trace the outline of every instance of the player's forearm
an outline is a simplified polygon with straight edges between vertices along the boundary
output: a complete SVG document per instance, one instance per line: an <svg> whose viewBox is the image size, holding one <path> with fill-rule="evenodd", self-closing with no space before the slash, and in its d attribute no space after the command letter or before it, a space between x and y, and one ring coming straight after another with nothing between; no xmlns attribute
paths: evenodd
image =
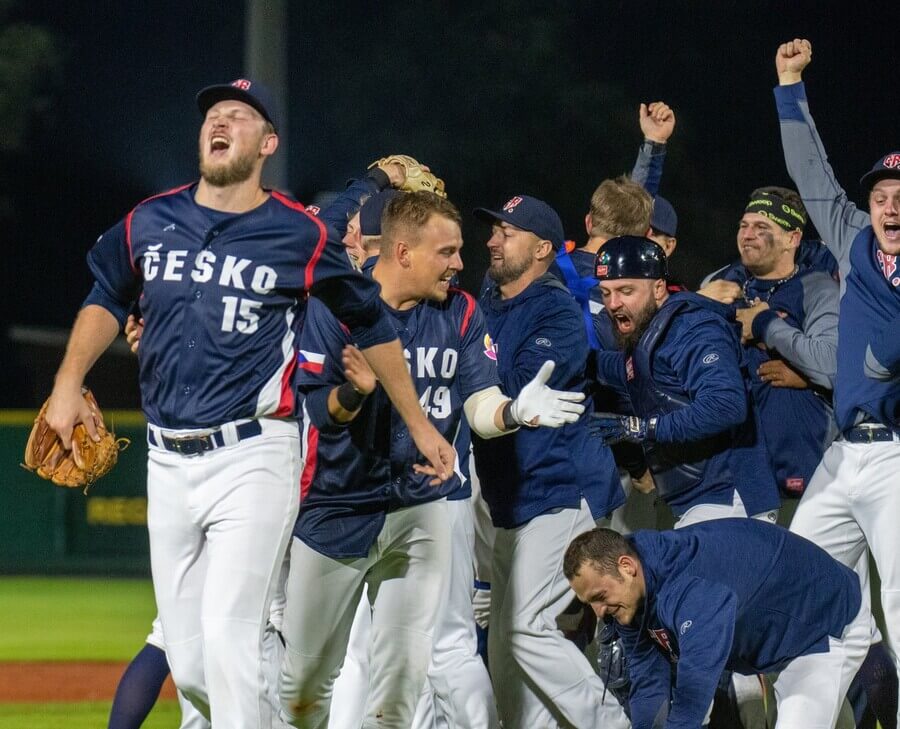
<svg viewBox="0 0 900 729"><path fill-rule="evenodd" d="M631 179L642 185L649 194L654 195L658 193L662 176L666 152L666 144L645 139L639 149L635 163L630 175Z"/></svg>
<svg viewBox="0 0 900 729"><path fill-rule="evenodd" d="M99 357L115 339L119 332L119 321L105 308L95 305L88 305L79 312L70 335L64 358L56 375L55 388L76 388L81 386L85 377Z"/></svg>
<svg viewBox="0 0 900 729"><path fill-rule="evenodd" d="M335 423L343 425L349 423L358 415L367 396L355 388L351 383L347 382L330 390L327 401L328 414Z"/></svg>
<svg viewBox="0 0 900 729"><path fill-rule="evenodd" d="M394 407L413 435L430 426L415 391L399 341L395 340L361 349L361 351L390 399Z"/></svg>

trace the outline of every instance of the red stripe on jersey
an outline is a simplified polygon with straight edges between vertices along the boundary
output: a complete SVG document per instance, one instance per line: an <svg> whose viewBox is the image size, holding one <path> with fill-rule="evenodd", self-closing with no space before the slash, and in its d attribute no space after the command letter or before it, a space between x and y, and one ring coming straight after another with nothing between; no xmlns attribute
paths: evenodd
<svg viewBox="0 0 900 729"><path fill-rule="evenodd" d="M305 209L301 203L291 200L282 194L273 190L271 193L273 197L284 205L303 214L317 226L319 230L319 238L312 256L306 266L304 280L304 287L308 292L311 288L314 281L314 269L321 255L327 240L327 234L325 225L317 218Z"/></svg>
<svg viewBox="0 0 900 729"><path fill-rule="evenodd" d="M150 201L164 196L176 194L190 187L196 183L188 183L179 187L153 195L143 200L128 213L125 219L126 243L129 255L129 262L134 273L138 273L138 269L135 265L133 258L133 249L131 237L131 225L133 216L138 207Z"/></svg>
<svg viewBox="0 0 900 729"><path fill-rule="evenodd" d="M321 374L323 371L323 364L319 363L311 362L301 362L298 367L302 370L314 373L315 374Z"/></svg>
<svg viewBox="0 0 900 729"><path fill-rule="evenodd" d="M451 287L450 291L460 294L466 299L466 308L460 330L460 335L465 335L475 310L476 303L474 298L469 293L457 288Z"/></svg>
<svg viewBox="0 0 900 729"><path fill-rule="evenodd" d="M293 375L297 362L296 357L292 357L282 376L280 401L273 417L286 417L292 415L294 412L295 401L293 385Z"/></svg>
<svg viewBox="0 0 900 729"><path fill-rule="evenodd" d="M307 438L306 461L301 476L300 493L301 503L309 492L316 469L317 457L317 446L319 434L318 430L314 425L310 424L308 430Z"/></svg>

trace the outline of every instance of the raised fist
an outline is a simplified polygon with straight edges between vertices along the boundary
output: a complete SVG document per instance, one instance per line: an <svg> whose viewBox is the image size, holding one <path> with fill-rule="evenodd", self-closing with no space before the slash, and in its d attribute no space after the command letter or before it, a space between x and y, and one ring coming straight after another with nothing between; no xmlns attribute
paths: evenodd
<svg viewBox="0 0 900 729"><path fill-rule="evenodd" d="M645 138L658 143L665 143L672 134L675 126L675 116L673 110L663 102L656 102L648 104L640 104L639 121L641 130Z"/></svg>
<svg viewBox="0 0 900 729"><path fill-rule="evenodd" d="M796 83L801 80L801 73L811 61L812 55L811 43L805 39L794 39L779 46L776 55L776 68L781 86Z"/></svg>

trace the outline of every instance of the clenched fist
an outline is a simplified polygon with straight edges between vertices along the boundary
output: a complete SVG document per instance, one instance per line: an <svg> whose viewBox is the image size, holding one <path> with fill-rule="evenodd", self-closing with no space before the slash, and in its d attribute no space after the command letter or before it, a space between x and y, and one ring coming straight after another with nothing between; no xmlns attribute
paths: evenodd
<svg viewBox="0 0 900 729"><path fill-rule="evenodd" d="M672 109L662 101L640 105L639 118L640 127L645 139L659 143L666 143L673 133L675 125L675 115Z"/></svg>
<svg viewBox="0 0 900 729"><path fill-rule="evenodd" d="M811 43L805 39L795 39L780 45L776 54L776 67L780 85L787 85L797 83L801 80L801 73L811 61L812 55Z"/></svg>

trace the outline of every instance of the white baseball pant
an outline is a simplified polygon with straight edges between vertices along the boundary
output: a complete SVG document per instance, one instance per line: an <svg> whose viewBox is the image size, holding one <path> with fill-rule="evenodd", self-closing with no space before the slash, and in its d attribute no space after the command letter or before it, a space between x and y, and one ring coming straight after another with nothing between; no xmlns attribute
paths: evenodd
<svg viewBox="0 0 900 729"><path fill-rule="evenodd" d="M297 539L293 540L284 624L286 647L280 682L282 714L292 725L306 729L325 729L328 724L333 685L345 655L353 619L365 586L372 606L372 635L370 647L370 682L364 729L409 728L424 683L431 652L432 634L441 596L450 549L446 505L443 500L389 512L377 541L365 558L334 559L321 554Z"/></svg>
<svg viewBox="0 0 900 729"><path fill-rule="evenodd" d="M148 457L148 521L154 589L166 643L166 652L176 686L219 729L269 729L276 720L275 688L268 678L265 630L275 584L299 503L299 481L302 465L297 421L261 419L262 434L237 442L234 422L221 427L226 446L190 458L151 445ZM165 431L167 436L189 435L191 431Z"/></svg>

